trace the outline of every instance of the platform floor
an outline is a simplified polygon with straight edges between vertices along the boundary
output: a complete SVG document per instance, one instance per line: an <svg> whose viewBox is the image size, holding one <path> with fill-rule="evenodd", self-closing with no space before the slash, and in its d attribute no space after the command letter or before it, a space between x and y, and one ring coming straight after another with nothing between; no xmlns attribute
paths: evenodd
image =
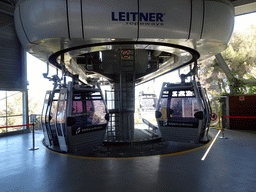
<svg viewBox="0 0 256 192"><path fill-rule="evenodd" d="M0 138L0 191L41 191L45 192L50 191L102 191L125 192L136 191L140 192L159 191L177 191L188 192L221 191L226 192L230 191L235 192L256 192L256 132L227 130L225 135L228 139L217 139L204 161L201 160L205 153L209 145L182 152L160 155L156 155L143 157L123 158L107 158L79 157L56 153L48 150L42 144L43 133L36 131L36 147L40 148L35 151L28 150L32 145L32 134L25 134ZM217 130L212 128L211 133L216 136ZM175 147L179 146L177 142Z"/></svg>
<svg viewBox="0 0 256 192"><path fill-rule="evenodd" d="M203 147L206 143L186 143L167 141L163 142L161 137L156 134L154 134L152 138L152 132L147 132L147 129L140 129L134 128L134 138L132 142L129 140L124 140L118 141L120 140L110 141L104 140L103 144L89 151L81 151L68 154L76 156L95 157L114 157L118 158L127 157L138 157L158 155L162 155L185 151L192 150L196 148Z"/></svg>

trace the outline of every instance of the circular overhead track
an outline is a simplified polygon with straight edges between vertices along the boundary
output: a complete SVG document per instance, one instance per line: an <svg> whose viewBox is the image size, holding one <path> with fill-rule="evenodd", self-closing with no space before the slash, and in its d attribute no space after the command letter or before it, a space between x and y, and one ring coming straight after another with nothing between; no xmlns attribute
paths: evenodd
<svg viewBox="0 0 256 192"><path fill-rule="evenodd" d="M194 62L198 59L199 59L200 55L197 51L191 48L180 45L168 43L159 42L141 41L114 41L112 42L107 42L90 44L82 45L69 48L58 51L53 54L49 57L48 61L55 66L61 69L61 65L57 62L57 58L62 55L71 51L87 48L103 46L114 45L145 45L164 46L166 47L178 49L186 52L190 54L191 55L191 59L190 60L175 68L176 69L178 69L188 65Z"/></svg>

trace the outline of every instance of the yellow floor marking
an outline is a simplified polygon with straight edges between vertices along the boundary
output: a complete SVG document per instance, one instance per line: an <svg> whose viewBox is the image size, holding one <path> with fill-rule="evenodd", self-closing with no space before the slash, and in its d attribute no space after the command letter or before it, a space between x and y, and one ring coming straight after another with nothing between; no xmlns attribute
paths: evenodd
<svg viewBox="0 0 256 192"><path fill-rule="evenodd" d="M207 144L193 149L191 149L184 151L167 154L157 155L146 156L132 157L88 157L82 156L72 155L56 152L51 150L46 147L47 150L55 154L56 154L69 157L85 159L98 160L128 160L133 159L148 158L156 156L165 157L171 156L178 155L191 152L202 149L207 147L213 143L213 141L212 141ZM212 136L215 136L211 133L208 133Z"/></svg>

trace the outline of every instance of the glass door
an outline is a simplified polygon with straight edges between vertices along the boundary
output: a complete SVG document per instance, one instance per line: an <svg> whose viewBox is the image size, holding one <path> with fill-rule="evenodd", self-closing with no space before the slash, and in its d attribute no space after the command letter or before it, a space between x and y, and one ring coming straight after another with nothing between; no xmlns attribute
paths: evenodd
<svg viewBox="0 0 256 192"><path fill-rule="evenodd" d="M46 125L47 123L46 116L47 110L49 106L49 99L51 95L51 91L47 91L45 95L43 107L42 111L41 120L42 127L44 136L44 140L46 145L49 146L51 145L51 142L50 142L52 138L51 131L49 129L48 130Z"/></svg>
<svg viewBox="0 0 256 192"><path fill-rule="evenodd" d="M66 139L67 134L66 133L66 115L67 97L67 88L64 88L60 90L60 92L57 106L56 117L56 130L59 143L60 150L63 151L67 152L68 150Z"/></svg>

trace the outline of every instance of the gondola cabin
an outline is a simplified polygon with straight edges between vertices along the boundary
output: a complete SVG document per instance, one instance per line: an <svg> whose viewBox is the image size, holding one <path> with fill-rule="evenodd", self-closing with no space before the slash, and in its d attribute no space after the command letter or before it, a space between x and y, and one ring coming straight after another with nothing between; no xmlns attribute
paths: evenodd
<svg viewBox="0 0 256 192"><path fill-rule="evenodd" d="M208 100L206 99L204 90L200 87L199 83L194 81L187 83L180 83L176 84L170 83L163 83L161 92L160 96L156 110L156 117L157 121L163 140L168 141L186 142L195 143L203 142L208 140L209 117L210 109L208 104Z"/></svg>
<svg viewBox="0 0 256 192"><path fill-rule="evenodd" d="M142 119L143 118L144 118L148 120L152 120L155 119L155 113L157 101L157 97L156 94L152 93L147 93L141 92L139 95L138 99L139 101L139 111Z"/></svg>
<svg viewBox="0 0 256 192"><path fill-rule="evenodd" d="M103 143L103 138L107 127L108 119L108 115L106 107L100 88L96 88L86 85L80 85L70 82L66 87L62 85L59 89L55 89L52 91L47 91L42 112L42 125L44 133L44 144L49 148L54 150L66 152L87 151L100 145Z"/></svg>

